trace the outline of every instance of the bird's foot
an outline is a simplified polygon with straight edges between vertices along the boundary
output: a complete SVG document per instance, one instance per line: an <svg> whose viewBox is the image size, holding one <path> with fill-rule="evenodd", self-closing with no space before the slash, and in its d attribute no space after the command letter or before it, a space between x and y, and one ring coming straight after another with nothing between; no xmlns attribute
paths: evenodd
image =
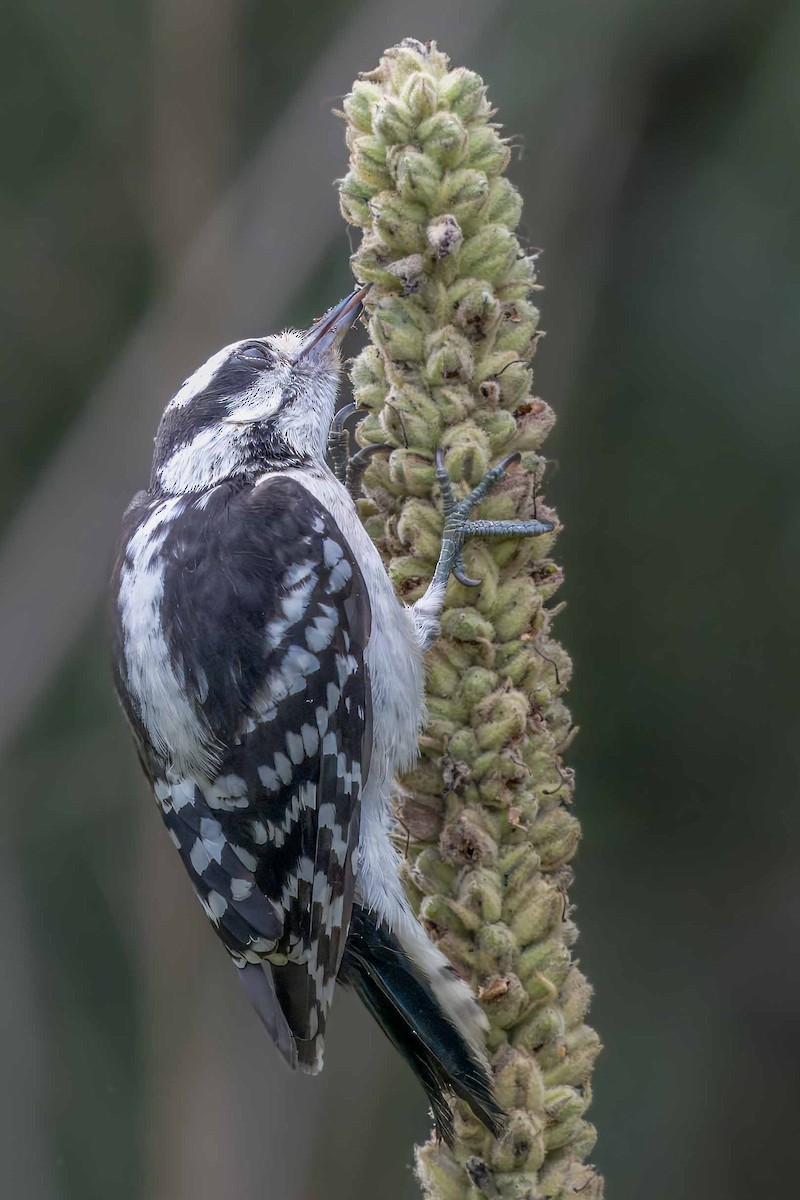
<svg viewBox="0 0 800 1200"><path fill-rule="evenodd" d="M354 403L349 403L337 412L332 421L328 437L328 453L335 476L344 485L354 502L360 497L362 478L372 456L379 451L390 452L393 447L382 444L370 444L351 454L351 433L346 423L349 417L358 410Z"/></svg>
<svg viewBox="0 0 800 1200"><path fill-rule="evenodd" d="M471 519L472 511L488 494L492 488L505 474L508 467L519 460L519 454L512 454L493 467L465 498L459 501L454 494L452 483L445 466L442 452L437 449L435 467L437 481L441 490L445 521L439 560L434 576L446 582L451 572L461 584L468 587L477 587L482 582L467 575L462 552L467 541L474 536L491 537L513 537L536 536L551 532L555 528L551 522L535 520L504 520L492 521Z"/></svg>

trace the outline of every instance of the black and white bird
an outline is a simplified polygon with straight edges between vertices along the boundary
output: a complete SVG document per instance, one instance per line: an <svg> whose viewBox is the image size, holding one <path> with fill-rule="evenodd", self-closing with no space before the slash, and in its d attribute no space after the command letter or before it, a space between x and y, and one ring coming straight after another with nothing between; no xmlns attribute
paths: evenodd
<svg viewBox="0 0 800 1200"><path fill-rule="evenodd" d="M233 961L261 1020L287 1063L314 1073L321 1070L326 1019L337 979L353 987L419 1077L430 1098L440 1135L452 1137L451 1092L464 1099L493 1132L502 1126L484 1050L485 1021L476 1000L417 922L401 887L390 803L392 778L414 761L424 716L423 653L436 637L449 573L461 567L461 549L471 534L536 534L552 528L540 522L472 523L469 514L507 465L495 467L466 500L456 502L441 460L437 471L445 502L446 521L439 564L426 594L410 608L399 602L347 489L325 463L337 392L340 339L358 314L367 289L359 288L306 331L238 341L213 356L185 382L168 404L158 429L149 489L138 493L126 512L111 588L116 686L167 829L207 916Z"/></svg>

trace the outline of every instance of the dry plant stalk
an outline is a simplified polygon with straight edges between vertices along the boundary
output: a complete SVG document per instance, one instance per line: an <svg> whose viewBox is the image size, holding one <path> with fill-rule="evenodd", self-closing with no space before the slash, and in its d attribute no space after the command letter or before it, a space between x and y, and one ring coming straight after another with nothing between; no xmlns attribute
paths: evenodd
<svg viewBox="0 0 800 1200"><path fill-rule="evenodd" d="M489 1044L498 1100L508 1114L507 1132L496 1142L462 1104L457 1107L455 1152L432 1140L416 1151L419 1180L430 1199L601 1197L603 1181L585 1161L597 1136L585 1116L591 1097L591 1071L601 1043L584 1021L592 990L570 956L576 933L567 894L580 828L571 806L574 776L561 760L574 732L562 696L571 675L571 659L549 633L556 608L546 607L562 582L562 570L550 559L554 534L538 538L469 543L465 563L482 586L472 590L450 579L440 641L429 654L428 716L418 767L397 783L398 830L408 841L407 890L430 935L475 987L490 1024ZM342 214L365 232L352 264L357 279L374 283L368 302L370 344L352 366L355 400L368 411L357 435L362 444L389 443L391 455L372 457L360 510L401 598L411 603L423 592L437 560L442 524L434 473L434 451L441 446L449 474L467 490L504 456L520 450L522 469L510 472L480 508L482 518L502 520L536 516L536 489L545 465L538 452L555 419L549 406L530 392L538 313L532 302L534 265L515 235L522 199L504 174L510 158L479 75L455 68L435 46L407 40L386 52L377 69L359 78L344 103L351 170L339 185ZM539 503L540 518L557 519Z"/></svg>

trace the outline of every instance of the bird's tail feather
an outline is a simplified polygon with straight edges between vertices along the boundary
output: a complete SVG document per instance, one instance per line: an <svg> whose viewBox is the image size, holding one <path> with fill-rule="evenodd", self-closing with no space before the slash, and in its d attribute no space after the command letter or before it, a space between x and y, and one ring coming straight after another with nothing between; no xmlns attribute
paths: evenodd
<svg viewBox="0 0 800 1200"><path fill-rule="evenodd" d="M276 992L273 969L269 963L262 964L246 963L237 972L261 1021L283 1057L290 1067L295 1068L298 1062L298 1055L296 1042Z"/></svg>
<svg viewBox="0 0 800 1200"><path fill-rule="evenodd" d="M363 908L357 904L353 910L350 930L339 979L356 991L383 1030L414 1071L429 1097L438 1134L450 1145L453 1140L453 1121L447 1095L453 1093L465 1101L491 1132L498 1134L503 1127L504 1115L494 1099L489 1071L454 1023L447 1017L428 982L401 947L400 941Z"/></svg>

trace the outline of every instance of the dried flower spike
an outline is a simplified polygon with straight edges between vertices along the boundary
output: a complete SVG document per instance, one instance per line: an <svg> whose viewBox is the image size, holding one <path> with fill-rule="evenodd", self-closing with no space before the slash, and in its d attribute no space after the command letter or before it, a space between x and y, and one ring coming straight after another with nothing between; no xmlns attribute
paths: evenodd
<svg viewBox="0 0 800 1200"><path fill-rule="evenodd" d="M586 1117L599 1038L584 1022L592 991L570 956L576 934L567 895L580 830L572 806L573 774L561 761L573 731L562 697L571 675L571 660L551 635L550 601L563 576L551 557L554 534L533 539L473 541L465 552L467 574L483 581L477 590L450 580L441 638L429 655L429 720L418 765L398 786L398 813L408 845L407 890L433 938L474 986L490 1022L489 1046L499 1101L509 1116L504 1136L494 1141L462 1105L458 1106L454 1152L432 1140L417 1152L418 1176L430 1200L465 1200L479 1196L598 1200L603 1181L586 1162L596 1135ZM521 463L485 501L480 514L486 519L557 518L537 500L544 463L538 452L555 419L551 409L530 392L537 325L534 259L525 254L514 232L521 213L520 195L504 175L510 157L479 75L455 68L436 47L408 39L386 52L377 69L361 77L344 103L351 168L340 184L341 212L364 233L352 264L357 279L374 283L368 301L370 344L352 366L355 401L367 411L358 440L392 449L370 459L360 511L402 598L412 601L421 593L434 568L443 518L434 458L441 449L447 473L467 490L499 459L520 451Z"/></svg>

